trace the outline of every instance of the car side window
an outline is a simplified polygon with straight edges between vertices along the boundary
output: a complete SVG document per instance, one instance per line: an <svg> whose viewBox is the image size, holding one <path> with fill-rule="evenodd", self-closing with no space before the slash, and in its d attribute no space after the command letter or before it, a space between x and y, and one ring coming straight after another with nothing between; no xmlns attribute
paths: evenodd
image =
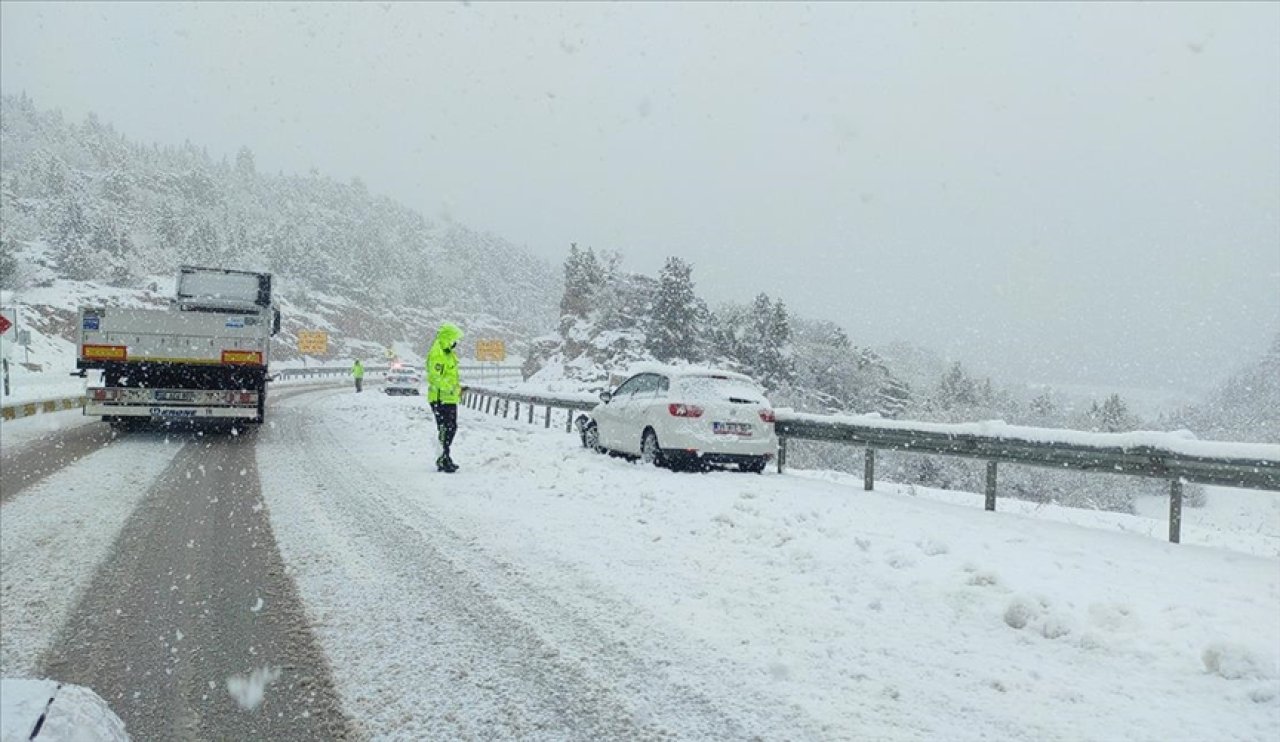
<svg viewBox="0 0 1280 742"><path fill-rule="evenodd" d="M656 397L661 387L662 377L656 374L647 374L643 384L637 396L649 399Z"/></svg>
<svg viewBox="0 0 1280 742"><path fill-rule="evenodd" d="M613 394L614 398L632 395L637 391L643 377L642 374L629 379L617 388Z"/></svg>
<svg viewBox="0 0 1280 742"><path fill-rule="evenodd" d="M664 395L669 391L670 383L670 379L665 376L658 376L658 389L659 395Z"/></svg>

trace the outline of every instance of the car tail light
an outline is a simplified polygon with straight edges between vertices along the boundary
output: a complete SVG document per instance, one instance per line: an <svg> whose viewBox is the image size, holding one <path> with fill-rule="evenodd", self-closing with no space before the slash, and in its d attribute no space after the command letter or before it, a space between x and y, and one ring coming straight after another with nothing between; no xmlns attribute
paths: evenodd
<svg viewBox="0 0 1280 742"><path fill-rule="evenodd" d="M115 400L118 395L118 390L114 389L100 388L95 388L91 390L92 394L92 398L96 401L108 401Z"/></svg>
<svg viewBox="0 0 1280 742"><path fill-rule="evenodd" d="M669 412L672 416L696 418L700 417L703 413L703 408L695 405L691 405L680 403L672 403L668 405Z"/></svg>
<svg viewBox="0 0 1280 742"><path fill-rule="evenodd" d="M775 412L771 409L766 408L759 411L759 416L762 421L766 423L776 423Z"/></svg>

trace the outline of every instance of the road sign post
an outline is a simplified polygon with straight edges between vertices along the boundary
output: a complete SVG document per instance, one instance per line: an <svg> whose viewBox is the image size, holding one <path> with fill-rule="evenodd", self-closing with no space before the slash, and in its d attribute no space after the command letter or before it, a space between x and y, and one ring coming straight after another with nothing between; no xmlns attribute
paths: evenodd
<svg viewBox="0 0 1280 742"><path fill-rule="evenodd" d="M11 395L10 349L17 341L18 334L16 327L18 320L18 312L16 307L5 307L0 309L0 361L3 378L3 396Z"/></svg>

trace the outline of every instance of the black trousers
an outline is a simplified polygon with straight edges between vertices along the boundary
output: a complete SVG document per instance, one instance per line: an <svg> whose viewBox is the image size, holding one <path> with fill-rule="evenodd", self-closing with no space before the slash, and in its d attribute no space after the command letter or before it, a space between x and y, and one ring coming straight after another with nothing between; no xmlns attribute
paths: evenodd
<svg viewBox="0 0 1280 742"><path fill-rule="evenodd" d="M431 406L437 423L438 435L443 451L443 457L450 458L450 448L457 430L457 405L452 403L432 402Z"/></svg>

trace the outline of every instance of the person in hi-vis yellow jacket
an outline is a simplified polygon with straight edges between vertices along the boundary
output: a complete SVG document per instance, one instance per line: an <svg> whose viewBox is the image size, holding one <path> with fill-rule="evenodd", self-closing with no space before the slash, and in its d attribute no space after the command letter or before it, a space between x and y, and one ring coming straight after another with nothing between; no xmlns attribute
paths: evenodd
<svg viewBox="0 0 1280 742"><path fill-rule="evenodd" d="M459 378L456 345L464 334L458 327L450 323L443 323L439 329L428 354L427 363L428 400L435 416L442 452L436 461L438 471L454 473L458 468L451 458L451 446L457 430L457 407L461 399L462 389Z"/></svg>

